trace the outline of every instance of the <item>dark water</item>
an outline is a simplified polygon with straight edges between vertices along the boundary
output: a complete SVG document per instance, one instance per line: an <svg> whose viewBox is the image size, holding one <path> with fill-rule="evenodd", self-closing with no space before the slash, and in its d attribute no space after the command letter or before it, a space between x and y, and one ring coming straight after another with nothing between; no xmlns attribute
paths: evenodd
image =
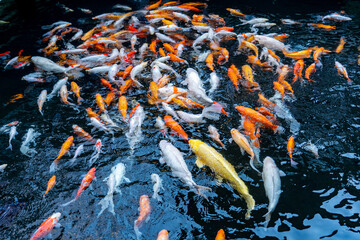
<svg viewBox="0 0 360 240"><path fill-rule="evenodd" d="M296 145L293 159L301 164L297 170L290 166L286 148L287 139L291 135L288 124L280 119L280 124L287 130L281 136L262 130L260 159L270 155L287 175L282 178L282 194L267 230L264 226L268 201L265 194L262 179L248 166L248 158L241 155L238 147L233 143L229 143L230 129L239 125L240 115L234 110L233 105L243 105L258 106L256 94L251 94L245 90L237 94L226 77L226 67L218 67L217 72L224 78L213 99L227 104L228 118L223 116L220 121L191 126L181 123L190 137L200 139L216 148L228 160L233 164L240 177L245 181L257 203L250 220L244 220L245 203L228 184L217 185L213 174L207 169L199 170L195 165L195 156L191 153L187 144L175 137L174 145L185 153L185 160L197 184L213 188L213 192L207 193L209 202L198 196L177 179L171 176L171 170L158 162L160 155L158 144L163 137L154 126L156 117L166 115L147 103L146 90L131 91L127 96L129 102L135 99L144 107L146 116L142 129L143 136L132 153L123 131L117 132L114 138L99 131L92 132L93 138L99 138L103 141L102 153L95 164L97 181L92 183L92 188L85 190L77 202L67 207L60 207L64 203L73 199L84 175L89 169L87 162L94 149L92 144L75 137L75 146L85 143L85 153L79 157L74 167L66 167L64 163L73 156L66 156L61 159L56 184L44 201L42 197L50 176L49 167L67 136L74 135L71 125L76 123L87 131L91 131L84 109L89 106L95 108L94 95L98 92L104 96L108 92L97 80L96 76L85 77L78 82L82 89L82 96L85 100L79 113L61 103L57 96L44 104L44 118L38 113L36 101L42 89L51 91L53 84L32 85L19 81L22 76L32 71L32 66L22 70L1 71L1 115L0 126L15 120L22 122L17 128L18 134L13 142L13 151L5 150L8 145L8 135L0 135L1 146L0 163L9 165L0 176L0 239L28 239L41 223L54 212L62 212L61 227L52 231L53 239L135 239L133 224L138 215L139 197L144 194L152 195L151 173L157 173L162 178L165 190L160 191L163 202L151 199L151 220L140 228L144 239L155 239L161 229L168 229L170 239L214 239L218 230L224 228L227 239L358 239L360 230L359 224L360 200L359 142L360 138L360 89L359 68L357 64L358 46L360 42L359 17L352 14L354 21L346 23L336 23L337 30L329 32L311 29L307 27L284 26L279 23L280 18L291 18L305 23L316 22L318 18L330 12L309 12L298 14L294 11L287 13L283 11L268 13L258 6L249 6L247 13L260 17L266 17L279 25L272 31L291 35L287 43L295 50L317 45L331 50L335 49L342 35L348 41L341 54L332 54L322 57L323 69L315 74L316 83L303 85L297 83L293 85L296 101L286 103L295 119L301 123L300 133L295 138L297 144L310 140L319 147L319 159ZM38 41L43 33L41 26L60 20L69 20L77 27L91 28L90 16L77 12L73 14L61 12L52 2L35 3L32 10L40 14L28 15L25 9L20 18L9 2L7 14L14 14L15 25L3 30L7 35L2 37L1 52L11 50L13 57L21 48L28 54L36 55L40 45ZM107 184L102 180L109 175L112 167L120 162L126 165L126 176L132 181L121 185L122 194L114 194L115 217L106 210L100 217L96 217L100 209L98 202L107 194ZM41 134L36 140L36 155L32 158L22 155L19 150L22 137L30 127ZM273 96L272 82L276 80L277 75L256 70L255 80L260 83L266 97ZM207 136L207 126L211 123L217 127L228 150L223 150ZM111 5L80 2L79 7L90 8L96 14L111 11ZM341 62L346 68L354 84L349 86L343 77L338 76L334 67L334 60ZM228 26L234 26L237 33L250 31L249 27L243 27L235 17L225 18ZM208 11L224 16L226 7L235 7L231 4L220 6L211 2ZM8 106L4 105L11 95L26 91L25 98ZM202 64L196 64L203 81L209 73ZM245 64L243 60L235 58L231 61L238 66ZM338 10L346 7L331 3L328 7ZM109 110L111 117L116 115L115 103ZM294 62L283 58L284 63L294 66ZM312 64L312 60L305 60L306 65ZM120 126L126 130L126 125L119 122ZM178 73L185 74L185 68ZM132 6L140 6L137 1ZM270 29L260 33L270 33ZM76 150L72 146L71 155Z"/></svg>

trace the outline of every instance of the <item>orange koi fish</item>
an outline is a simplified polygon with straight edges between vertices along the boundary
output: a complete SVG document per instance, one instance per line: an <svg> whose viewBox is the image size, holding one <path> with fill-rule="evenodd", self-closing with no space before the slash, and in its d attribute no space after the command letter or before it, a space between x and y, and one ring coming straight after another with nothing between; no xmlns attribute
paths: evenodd
<svg viewBox="0 0 360 240"><path fill-rule="evenodd" d="M86 107L86 111L87 113L89 118L92 118L93 117L100 121L100 118L97 116L99 115L92 111L92 110L89 106L87 109Z"/></svg>
<svg viewBox="0 0 360 240"><path fill-rule="evenodd" d="M152 105L157 104L159 102L158 95L158 88L157 84L153 81L151 81L149 86L149 90L147 94L148 99L148 103Z"/></svg>
<svg viewBox="0 0 360 240"><path fill-rule="evenodd" d="M43 238L51 232L53 228L57 225L59 225L58 222L61 216L61 213L57 212L58 213L55 213L42 223L37 230L32 236L30 239L31 240L35 240Z"/></svg>
<svg viewBox="0 0 360 240"><path fill-rule="evenodd" d="M158 41L159 40L154 39L154 41L153 39L150 45L149 44L149 49L156 55L157 54L156 49L156 45Z"/></svg>
<svg viewBox="0 0 360 240"><path fill-rule="evenodd" d="M160 231L158 235L157 240L169 240L168 231L164 229Z"/></svg>
<svg viewBox="0 0 360 240"><path fill-rule="evenodd" d="M342 50L346 42L344 38L342 37L341 36L340 42L335 51L336 53L340 53Z"/></svg>
<svg viewBox="0 0 360 240"><path fill-rule="evenodd" d="M321 60L318 59L324 54L332 52L329 50L325 50L324 47L318 48L319 47L314 47L314 51L313 56L314 61L317 63Z"/></svg>
<svg viewBox="0 0 360 240"><path fill-rule="evenodd" d="M146 7L147 10L153 10L159 7L162 1L162 0L159 1L153 4Z"/></svg>
<svg viewBox="0 0 360 240"><path fill-rule="evenodd" d="M225 48L221 48L220 55L218 58L217 63L221 65L226 64L224 63L228 62L229 58L229 53L227 49Z"/></svg>
<svg viewBox="0 0 360 240"><path fill-rule="evenodd" d="M9 105L10 103L14 103L19 99L21 99L25 96L22 94L15 94L17 95L13 95L6 104L7 105Z"/></svg>
<svg viewBox="0 0 360 240"><path fill-rule="evenodd" d="M238 68L233 64L230 66L231 70L232 68L234 72L238 78L238 79L242 79L242 77Z"/></svg>
<svg viewBox="0 0 360 240"><path fill-rule="evenodd" d="M106 80L102 78L100 80L102 85L108 88L109 88L110 91L114 91L114 90L111 85L110 82L109 82Z"/></svg>
<svg viewBox="0 0 360 240"><path fill-rule="evenodd" d="M43 196L45 197L46 194L52 189L56 182L56 177L55 175L51 177L48 182L47 189Z"/></svg>
<svg viewBox="0 0 360 240"><path fill-rule="evenodd" d="M309 24L313 27L319 29L327 30L328 31L336 29L336 28L335 26L320 24Z"/></svg>
<svg viewBox="0 0 360 240"><path fill-rule="evenodd" d="M352 81L349 77L345 67L339 62L335 61L335 66L338 72L338 74L343 76L347 79L348 83L348 84L352 84Z"/></svg>
<svg viewBox="0 0 360 240"><path fill-rule="evenodd" d="M62 157L68 152L70 148L73 144L73 140L74 140L73 136L70 136L63 144L59 153L56 159L55 159L50 167L50 172L54 172L56 169L58 163L61 158Z"/></svg>
<svg viewBox="0 0 360 240"><path fill-rule="evenodd" d="M245 17L246 15L237 10L229 8L226 8L227 12L228 11L232 14L238 16Z"/></svg>
<svg viewBox="0 0 360 240"><path fill-rule="evenodd" d="M225 234L223 229L220 229L217 234L215 240L227 240L225 238Z"/></svg>
<svg viewBox="0 0 360 240"><path fill-rule="evenodd" d="M93 141L92 142L94 141L92 136L83 129L77 125L73 124L75 125L72 125L72 127L75 133L79 136L84 138L89 141Z"/></svg>
<svg viewBox="0 0 360 240"><path fill-rule="evenodd" d="M118 109L120 112L123 118L123 121L126 121L127 111L127 101L125 96L121 96L119 99L118 104Z"/></svg>
<svg viewBox="0 0 360 240"><path fill-rule="evenodd" d="M175 52L174 48L169 44L167 43L163 43L163 46L165 49L166 50L169 52L174 54Z"/></svg>
<svg viewBox="0 0 360 240"><path fill-rule="evenodd" d="M174 62L180 62L178 63L182 62L183 63L187 63L187 61L181 58L180 58L174 54L173 53L169 53L168 56L170 56L170 60Z"/></svg>
<svg viewBox="0 0 360 240"><path fill-rule="evenodd" d="M110 105L113 101L115 98L115 94L112 90L111 92L109 92L104 100L104 102L105 102L107 106L111 106Z"/></svg>
<svg viewBox="0 0 360 240"><path fill-rule="evenodd" d="M280 63L280 59L272 50L268 49L268 53L274 58L276 59L278 63Z"/></svg>
<svg viewBox="0 0 360 240"><path fill-rule="evenodd" d="M133 68L133 65L129 65L129 67L128 65L124 71L122 78L125 79L129 76L130 76L130 74Z"/></svg>
<svg viewBox="0 0 360 240"><path fill-rule="evenodd" d="M120 88L120 95L124 94L130 87L134 85L134 84L133 80L130 79L125 81L125 85L122 85Z"/></svg>
<svg viewBox="0 0 360 240"><path fill-rule="evenodd" d="M276 104L272 102L265 97L263 96L265 95L259 94L258 93L259 100L258 100L262 106L263 106L271 110L273 110L275 108Z"/></svg>
<svg viewBox="0 0 360 240"><path fill-rule="evenodd" d="M215 71L214 70L213 54L211 52L206 58L205 60L207 68L208 67L211 71Z"/></svg>
<svg viewBox="0 0 360 240"><path fill-rule="evenodd" d="M226 147L225 146L220 139L220 136L217 130L213 125L209 125L208 130L210 134L209 135L213 140L219 143L222 147L222 148L226 150Z"/></svg>
<svg viewBox="0 0 360 240"><path fill-rule="evenodd" d="M258 54L258 49L255 44L252 43L247 41L242 40L240 45L238 49L239 50L243 48L248 48L254 51L256 55L257 58Z"/></svg>
<svg viewBox="0 0 360 240"><path fill-rule="evenodd" d="M274 131L278 131L278 128L279 126L272 124L265 116L258 112L253 109L247 107L241 106L236 106L235 108L245 117L247 117L253 121L261 124L265 127L267 127L273 129Z"/></svg>
<svg viewBox="0 0 360 240"><path fill-rule="evenodd" d="M140 209L140 213L138 218L134 222L134 229L138 239L141 234L141 233L139 230L139 229L144 221L146 222L148 221L150 217L151 207L149 197L146 195L142 195L140 198L140 203L139 201Z"/></svg>
<svg viewBox="0 0 360 240"><path fill-rule="evenodd" d="M286 91L284 92L289 94L292 95L294 94L294 92L291 86L286 80L283 80L278 82L284 87L284 89L288 91L287 93Z"/></svg>
<svg viewBox="0 0 360 240"><path fill-rule="evenodd" d="M159 48L159 54L163 57L167 56L166 55L164 50L162 49L164 48Z"/></svg>
<svg viewBox="0 0 360 240"><path fill-rule="evenodd" d="M177 96L177 98L183 102L188 108L205 108L204 106L188 98L183 97L181 96Z"/></svg>
<svg viewBox="0 0 360 240"><path fill-rule="evenodd" d="M188 141L188 136L183 129L171 116L167 115L164 117L165 123L165 125L171 129L173 134L175 134L182 138L183 140Z"/></svg>
<svg viewBox="0 0 360 240"><path fill-rule="evenodd" d="M281 94L282 98L284 98L285 92L284 86L282 85L278 82L273 82L274 86L274 87L273 89L277 91Z"/></svg>
<svg viewBox="0 0 360 240"><path fill-rule="evenodd" d="M131 118L134 113L135 113L137 109L140 105L141 104L137 104L132 110L129 115L129 120Z"/></svg>
<svg viewBox="0 0 360 240"><path fill-rule="evenodd" d="M290 58L297 60L299 59L310 58L311 52L312 54L313 49L309 49L300 51L292 52L287 52L284 47L282 51L284 55L284 56Z"/></svg>
<svg viewBox="0 0 360 240"><path fill-rule="evenodd" d="M71 88L70 90L74 93L77 98L77 103L80 104L83 99L81 98L80 93L80 88L75 82L71 82Z"/></svg>
<svg viewBox="0 0 360 240"><path fill-rule="evenodd" d="M296 166L298 163L294 161L293 160L293 156L292 158L293 151L295 144L294 138L291 136L288 140L287 144L287 148L289 156L291 160L291 166Z"/></svg>
<svg viewBox="0 0 360 240"><path fill-rule="evenodd" d="M106 112L105 105L105 103L102 97L98 92L96 95L96 102L99 108L99 110L98 114L103 113L101 112Z"/></svg>
<svg viewBox="0 0 360 240"><path fill-rule="evenodd" d="M316 82L314 80L310 79L310 75L312 75L316 70L316 65L317 64L313 63L305 70L305 77L308 81L312 82Z"/></svg>
<svg viewBox="0 0 360 240"><path fill-rule="evenodd" d="M297 61L294 67L294 74L293 83L297 81L297 79L300 79L300 81L304 80L302 78L302 72L304 68L304 63L303 59L301 59Z"/></svg>
<svg viewBox="0 0 360 240"><path fill-rule="evenodd" d="M228 68L228 76L233 84L237 92L238 91L239 91L238 83L239 84L238 78L235 72L232 68Z"/></svg>
<svg viewBox="0 0 360 240"><path fill-rule="evenodd" d="M90 185L92 181L95 177L95 171L96 171L95 167L94 167L89 170L89 171L82 180L81 184L77 192L75 199L74 199L69 202L62 205L62 206L66 206L75 201L79 198L83 191L87 189Z"/></svg>
<svg viewBox="0 0 360 240"><path fill-rule="evenodd" d="M163 87L167 85L169 83L170 79L168 75L164 75L163 77L158 80L158 89Z"/></svg>

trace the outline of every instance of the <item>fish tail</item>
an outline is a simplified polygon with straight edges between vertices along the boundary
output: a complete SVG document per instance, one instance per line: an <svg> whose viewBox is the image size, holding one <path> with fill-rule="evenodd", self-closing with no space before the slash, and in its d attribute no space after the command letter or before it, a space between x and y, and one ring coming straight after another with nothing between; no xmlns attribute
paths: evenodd
<svg viewBox="0 0 360 240"><path fill-rule="evenodd" d="M57 169L57 164L58 164L56 160L54 160L50 167L50 173L52 173L56 171Z"/></svg>
<svg viewBox="0 0 360 240"><path fill-rule="evenodd" d="M97 204L99 204L101 205L101 210L98 215L98 217L102 214L104 210L108 208L110 213L111 212L114 216L115 214L114 210L113 195L111 194L107 195Z"/></svg>
<svg viewBox="0 0 360 240"><path fill-rule="evenodd" d="M262 173L254 166L254 159L255 155L251 157L250 161L250 165L254 170L260 174Z"/></svg>
<svg viewBox="0 0 360 240"><path fill-rule="evenodd" d="M139 240L141 235L143 234L139 231L139 227L140 223L136 220L134 222L134 229L136 236L137 239Z"/></svg>
<svg viewBox="0 0 360 240"><path fill-rule="evenodd" d="M295 167L299 164L295 161L294 162L291 158L291 166Z"/></svg>
<svg viewBox="0 0 360 240"><path fill-rule="evenodd" d="M254 199L253 198L249 193L246 197L245 195L244 198L247 204L247 211L245 215L245 219L247 220L250 219L251 215L251 211L254 209L255 203Z"/></svg>
<svg viewBox="0 0 360 240"><path fill-rule="evenodd" d="M9 149L12 151L12 146L10 141L9 143L9 146L6 148Z"/></svg>
<svg viewBox="0 0 360 240"><path fill-rule="evenodd" d="M84 99L80 97L78 97L77 102L79 105L81 104Z"/></svg>
<svg viewBox="0 0 360 240"><path fill-rule="evenodd" d="M266 220L265 227L266 228L267 228L271 218L271 212L268 212L264 215Z"/></svg>
<svg viewBox="0 0 360 240"><path fill-rule="evenodd" d="M208 201L209 201L207 197L204 193L206 191L212 191L212 189L210 188L198 185L195 185L196 193L201 196L203 197Z"/></svg>
<svg viewBox="0 0 360 240"><path fill-rule="evenodd" d="M63 207L67 206L76 201L78 199L76 198L66 203L61 205Z"/></svg>
<svg viewBox="0 0 360 240"><path fill-rule="evenodd" d="M158 193L154 193L152 197L153 198L159 201L160 202L162 202L162 198L160 197Z"/></svg>

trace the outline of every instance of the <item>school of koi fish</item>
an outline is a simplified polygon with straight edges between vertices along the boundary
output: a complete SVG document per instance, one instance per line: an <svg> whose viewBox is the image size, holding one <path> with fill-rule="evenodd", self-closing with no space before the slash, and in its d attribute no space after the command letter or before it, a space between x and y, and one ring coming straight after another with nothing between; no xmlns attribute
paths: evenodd
<svg viewBox="0 0 360 240"><path fill-rule="evenodd" d="M276 156L261 156L261 132L269 135L286 134L288 140L286 148L289 156L289 164L296 169L300 164L292 158L296 145L296 137L301 127L286 104L296 101L296 90L302 88L307 88L316 83L315 72L323 70L321 59L331 54L340 54L346 43L345 38L340 38L339 45L330 50L320 46L293 51L291 45L284 45L292 36L285 33L259 34L263 28L268 29L276 25L267 19L248 16L236 9L226 9L232 17L241 23L238 27L229 27L221 16L206 13L207 4L199 2L180 3L176 1L165 2L161 0L143 9L134 11L130 7L119 4L113 7L122 12L105 13L92 18L97 25L89 30L74 27L70 22L60 21L42 28L48 30L43 36L41 52L44 56L26 56L21 50L17 56L6 61L5 69L33 68L34 72L23 76L22 80L42 86L57 79L50 93L43 89L37 100L39 114L46 115L46 105L54 102L53 98L60 96L61 104L67 105L69 113L86 115L87 124L94 129L89 134L90 128L83 124L69 122L67 127L73 129L74 135L67 137L53 161L48 161L49 169L43 176L52 175L43 194L44 199L56 185L56 177L60 168L74 166L86 147L92 144L94 152L87 161L88 168L74 199L61 205L65 208L71 204L81 204L81 195L91 184L101 167L96 164L102 153L102 138L94 139L93 134L111 138L115 142L117 136L125 135L132 155L142 140L142 127L145 119L158 129L159 134L155 135L161 155L158 163L167 165L171 169L172 175L197 194L205 201L211 202L214 195L207 195L217 186L201 186L196 183L184 159L183 154L176 146L181 140L187 144L196 157L195 165L199 168L208 167L215 177L219 185L225 180L246 203L247 210L241 218L249 219L257 203L247 185L239 176L239 168L226 160L228 146L234 141L239 147L242 154L249 155L249 167L243 170L255 171L262 176L265 193L269 201L264 227L271 223L271 215L275 210L281 194L281 176L286 174L278 168ZM122 194L121 185L132 181L126 176L126 167L133 167L130 163L121 162L114 165L105 181L108 187L107 195L97 203L100 207L97 218L106 210L115 216L116 212L113 199L114 194ZM157 208L156 204L150 204L149 193L143 192L139 201L139 216L134 218L134 234L138 240L142 238L141 228L150 218L152 208ZM50 234L53 228L60 225L62 212L56 212L43 222L33 234L31 240L40 239ZM318 28L324 31L336 31L336 26L326 24L352 20L343 14L333 13L322 17L321 23L308 23L308 28ZM38 153L35 148L35 141L39 134L31 127L25 136L20 148L22 154L32 157ZM102 94L93 89L93 106L85 106L81 87L90 78L97 79L95 84L101 89ZM153 201L162 202L161 191L164 191L161 175L150 172L148 178L153 181ZM198 139L196 134L190 137L184 129L197 126L208 128L209 136L215 142L207 143ZM16 151L11 146L21 122L15 121L0 127L0 134L9 133L9 150ZM258 100L254 105L249 103L225 105L232 93ZM230 125L229 118L241 120L239 125L230 126L231 132L220 132L215 126L217 121ZM353 84L345 67L336 60L333 65L348 84ZM297 145L319 158L318 147L310 141ZM268 89L269 80L257 78L256 72L268 72L274 74L273 89ZM306 24L283 18L281 24L299 26ZM157 240L169 239L169 232L164 229L158 233ZM225 231L219 227L215 240L225 239ZM11 104L25 96L17 94L6 103ZM74 156L65 163L62 159L74 149ZM0 58L10 58L10 52L0 54ZM0 172L6 171L7 163L0 166ZM231 94L218 90L225 86ZM225 136L231 136L230 142L225 142ZM85 13L91 14L91 10L83 9Z"/></svg>

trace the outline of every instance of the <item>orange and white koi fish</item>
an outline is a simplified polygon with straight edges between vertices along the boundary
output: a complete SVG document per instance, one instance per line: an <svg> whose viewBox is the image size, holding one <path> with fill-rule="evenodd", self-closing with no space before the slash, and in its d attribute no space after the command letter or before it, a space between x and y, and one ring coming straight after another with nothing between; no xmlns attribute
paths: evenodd
<svg viewBox="0 0 360 240"><path fill-rule="evenodd" d="M95 146L95 150L91 157L89 161L89 165L91 166L98 158L101 152L101 149L102 143L100 139L99 138L96 142Z"/></svg>
<svg viewBox="0 0 360 240"><path fill-rule="evenodd" d="M225 240L225 233L223 229L220 229L217 233L215 240Z"/></svg>
<svg viewBox="0 0 360 240"><path fill-rule="evenodd" d="M148 195L142 195L140 198L140 203L139 201L140 209L140 214L138 218L134 222L134 229L137 237L139 240L139 238L142 234L139 230L139 229L144 221L147 222L150 218L151 207L150 202Z"/></svg>
<svg viewBox="0 0 360 240"><path fill-rule="evenodd" d="M234 141L240 148L242 155L244 154L244 149L250 156L250 165L253 169L259 173L261 172L255 168L254 164L255 154L248 141L245 136L238 131L238 130L233 128L232 130L231 128L231 134L232 138Z"/></svg>
<svg viewBox="0 0 360 240"><path fill-rule="evenodd" d="M59 226L60 225L58 222L61 216L61 213L57 212L58 213L55 213L42 223L37 230L32 236L30 239L31 240L35 240L43 238L49 234L55 226Z"/></svg>
<svg viewBox="0 0 360 240"><path fill-rule="evenodd" d="M81 184L77 192L75 199L74 199L69 202L62 205L63 207L66 206L75 201L79 198L83 191L87 189L90 185L92 181L95 177L95 170L96 172L95 166L93 169L92 167L82 180Z"/></svg>
<svg viewBox="0 0 360 240"><path fill-rule="evenodd" d="M304 68L304 61L305 60L301 59L297 61L294 67L294 74L293 83L297 81L297 79L300 79L300 81L304 80L302 78L302 72Z"/></svg>
<svg viewBox="0 0 360 240"><path fill-rule="evenodd" d="M169 240L168 231L164 229L160 231L158 235L156 240Z"/></svg>
<svg viewBox="0 0 360 240"><path fill-rule="evenodd" d="M173 131L170 131L174 134L175 134L182 138L183 140L188 141L188 136L183 129L171 116L167 115L164 117L165 125L168 127Z"/></svg>
<svg viewBox="0 0 360 240"><path fill-rule="evenodd" d="M308 81L312 82L316 82L314 80L310 79L310 75L312 75L316 70L316 65L317 64L313 63L305 70L305 77Z"/></svg>
<svg viewBox="0 0 360 240"><path fill-rule="evenodd" d="M213 125L209 125L208 130L210 134L209 135L213 140L219 143L222 147L222 148L226 150L226 147L225 146L220 139L220 136L217 130Z"/></svg>
<svg viewBox="0 0 360 240"><path fill-rule="evenodd" d="M119 99L118 104L118 109L120 112L123 118L123 121L126 121L127 111L127 101L125 96L121 96Z"/></svg>
<svg viewBox="0 0 360 240"><path fill-rule="evenodd" d="M236 16L238 16L245 17L246 15L242 13L238 10L229 8L226 8L226 10L230 12L232 14Z"/></svg>
<svg viewBox="0 0 360 240"><path fill-rule="evenodd" d="M319 63L320 62L319 58L324 54L332 52L329 50L325 50L324 47L319 47L321 48L315 47L314 46L313 60L314 58L315 63Z"/></svg>
<svg viewBox="0 0 360 240"><path fill-rule="evenodd" d="M159 103L158 92L158 87L156 83L157 82L152 81L149 86L149 90L147 94L148 99L148 103L152 105L157 104Z"/></svg>
<svg viewBox="0 0 360 240"><path fill-rule="evenodd" d="M54 186L56 182L56 177L55 175L51 177L48 182L47 189L43 196L45 197L45 196Z"/></svg>
<svg viewBox="0 0 360 240"><path fill-rule="evenodd" d="M80 104L83 100L80 95L80 88L75 82L71 82L71 88L70 90L74 93L77 98L77 103Z"/></svg>
<svg viewBox="0 0 360 240"><path fill-rule="evenodd" d="M291 136L288 140L287 144L287 148L288 152L291 162L291 166L295 167L298 163L294 161L293 160L293 156L292 156L295 144L295 142L293 136Z"/></svg>
<svg viewBox="0 0 360 240"><path fill-rule="evenodd" d="M72 127L75 133L79 136L84 138L89 141L94 141L92 136L80 127L77 125L72 125Z"/></svg>
<svg viewBox="0 0 360 240"><path fill-rule="evenodd" d="M59 161L69 150L70 148L73 144L74 137L72 136L70 136L63 144L59 153L57 157L53 162L50 167L50 172L54 172L55 171Z"/></svg>
<svg viewBox="0 0 360 240"><path fill-rule="evenodd" d="M250 49L254 51L257 58L258 54L258 49L255 44L252 43L244 40L242 40L240 45L238 49L239 50L245 47Z"/></svg>
<svg viewBox="0 0 360 240"><path fill-rule="evenodd" d="M160 129L160 130L164 137L167 137L167 130L164 122L163 122L161 117L159 115L156 120L156 122L155 126Z"/></svg>
<svg viewBox="0 0 360 240"><path fill-rule="evenodd" d="M236 106L235 108L245 117L247 117L253 121L261 124L265 127L267 127L272 129L275 131L279 131L279 126L275 125L263 115L253 109L247 107L241 106Z"/></svg>
<svg viewBox="0 0 360 240"><path fill-rule="evenodd" d="M68 101L68 97L69 93L68 92L67 87L65 84L61 86L60 91L61 101L66 104L69 105L74 105Z"/></svg>
<svg viewBox="0 0 360 240"><path fill-rule="evenodd" d="M41 114L42 116L43 114L42 109L47 97L47 90L43 90L40 94L37 101L38 106L39 110L39 111Z"/></svg>
<svg viewBox="0 0 360 240"><path fill-rule="evenodd" d="M340 63L336 61L335 62L335 66L339 74L340 75L344 76L347 79L348 83L348 84L352 84L352 80L350 80L350 79L347 72L345 67Z"/></svg>
<svg viewBox="0 0 360 240"><path fill-rule="evenodd" d="M336 53L340 53L342 50L346 42L344 38L342 37L341 36L340 42L335 51Z"/></svg>

